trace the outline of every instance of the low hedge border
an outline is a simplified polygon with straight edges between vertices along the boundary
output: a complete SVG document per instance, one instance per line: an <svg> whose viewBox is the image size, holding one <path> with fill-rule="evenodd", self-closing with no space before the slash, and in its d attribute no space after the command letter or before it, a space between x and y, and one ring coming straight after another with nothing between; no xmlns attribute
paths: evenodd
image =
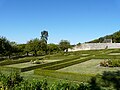
<svg viewBox="0 0 120 90"><path fill-rule="evenodd" d="M54 65L66 62L71 61L77 59L79 59L81 57L79 56L71 58L70 58L58 61L54 62L46 63L47 64L42 64L34 66L27 67L23 68L21 68L21 72L29 71L34 69L41 68Z"/></svg>
<svg viewBox="0 0 120 90"><path fill-rule="evenodd" d="M35 71L34 69L34 74L37 75L48 77L50 77L62 79L74 81L85 82L89 80L92 76L96 76L92 74L81 74L75 73L63 72L51 70L47 70L37 69Z"/></svg>
<svg viewBox="0 0 120 90"><path fill-rule="evenodd" d="M28 62L32 60L40 59L42 58L38 58L32 57L34 58L28 58L17 60L7 60L0 62L0 66L8 65L15 64Z"/></svg>
<svg viewBox="0 0 120 90"><path fill-rule="evenodd" d="M104 55L97 55L92 59L120 59L120 55L106 55L102 54Z"/></svg>
<svg viewBox="0 0 120 90"><path fill-rule="evenodd" d="M21 72L21 69L19 68L12 67L0 66L0 71L3 72Z"/></svg>
<svg viewBox="0 0 120 90"><path fill-rule="evenodd" d="M73 65L87 61L93 58L89 57L86 57L86 58L79 59L67 62L58 64L51 66L43 67L42 69L52 70L56 70L67 67Z"/></svg>

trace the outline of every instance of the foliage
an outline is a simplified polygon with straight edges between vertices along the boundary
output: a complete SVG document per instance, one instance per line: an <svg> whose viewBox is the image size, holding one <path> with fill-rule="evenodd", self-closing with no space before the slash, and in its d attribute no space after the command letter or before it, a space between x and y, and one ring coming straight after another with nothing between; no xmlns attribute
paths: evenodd
<svg viewBox="0 0 120 90"><path fill-rule="evenodd" d="M55 44L48 44L47 48L48 54L51 54L58 53L60 50L59 46Z"/></svg>
<svg viewBox="0 0 120 90"><path fill-rule="evenodd" d="M100 86L98 85L96 81L96 77L92 77L89 83L90 84L89 88L91 89L89 90L101 90Z"/></svg>
<svg viewBox="0 0 120 90"><path fill-rule="evenodd" d="M95 39L95 40L88 42L91 43L100 43L98 42L102 43L104 40L105 39L112 39L114 41L112 42L119 43L120 43L120 31L118 31L114 33L113 34L104 36L105 37L100 37L99 39Z"/></svg>
<svg viewBox="0 0 120 90"><path fill-rule="evenodd" d="M118 59L111 59L109 60L105 60L107 61L100 62L100 66L109 67L120 67L120 60Z"/></svg>
<svg viewBox="0 0 120 90"><path fill-rule="evenodd" d="M80 74L76 73L64 72L57 71L51 70L47 70L37 69L34 71L35 75L38 75L48 77L59 78L60 79L74 81L85 82L89 80L93 75L89 74Z"/></svg>
<svg viewBox="0 0 120 90"><path fill-rule="evenodd" d="M40 50L40 40L36 38L34 39L29 41L28 44L30 48L27 48L31 50L29 51L33 51L35 56L37 56L37 51Z"/></svg>
<svg viewBox="0 0 120 90"><path fill-rule="evenodd" d="M47 45L48 35L48 31L42 31L41 34L41 40L45 42Z"/></svg>
<svg viewBox="0 0 120 90"><path fill-rule="evenodd" d="M44 61L37 59L35 60L34 60L29 61L33 64L43 64L44 62Z"/></svg>
<svg viewBox="0 0 120 90"><path fill-rule="evenodd" d="M63 51L67 50L67 52L69 47L70 49L70 42L66 40L61 40L59 44L60 49Z"/></svg>
<svg viewBox="0 0 120 90"><path fill-rule="evenodd" d="M0 81L2 85L2 89L7 90L119 90L120 88L120 71L116 71L114 72L105 72L101 75L93 77L87 82L86 83L84 82L79 83L77 82L71 82L67 80L65 81L63 81L55 82L51 84L50 85L46 79L42 80L36 80L34 79L30 81L26 80L22 77L21 77L19 73L13 73L5 75L6 74L0 73ZM57 71L47 71L47 72L45 71L48 75L54 72L58 74L56 76L59 76L58 73L61 77L63 77L65 76L65 73L61 73L55 72ZM74 77L70 77L73 78L75 77L76 74L73 74L71 73ZM62 74L64 75L62 76L60 75ZM107 84L108 86L105 85ZM67 75L66 77L68 77ZM79 79L80 81L80 78Z"/></svg>
<svg viewBox="0 0 120 90"><path fill-rule="evenodd" d="M5 89L8 88L6 89L11 90L14 86L19 85L19 83L23 81L23 77L20 76L20 74L15 72L16 73L12 73L9 75L5 75L1 73L0 74L0 82L2 82L3 88Z"/></svg>
<svg viewBox="0 0 120 90"><path fill-rule="evenodd" d="M5 60L0 62L0 66L8 65L15 64L28 62L32 60L35 61L33 60L39 59L43 59L40 57L31 57L27 58L28 57L25 58L21 59L23 58L15 60L9 60L11 59Z"/></svg>
<svg viewBox="0 0 120 90"><path fill-rule="evenodd" d="M109 83L109 84L107 85L112 85L110 83L112 83L113 84L115 89L120 90L120 71L116 71L112 72L106 71L108 72L105 71L102 76L101 78L102 78L104 82Z"/></svg>
<svg viewBox="0 0 120 90"><path fill-rule="evenodd" d="M10 59L10 55L12 54L12 47L10 43L10 41L9 41L4 37L0 37L0 54L3 55L8 55Z"/></svg>
<svg viewBox="0 0 120 90"><path fill-rule="evenodd" d="M66 61L59 63L51 65L52 66L43 67L43 69L52 70L56 70L67 67L73 65L87 61L91 59L91 57L89 57L82 59L77 59L80 57L76 57L76 58L67 59L66 58L67 62Z"/></svg>

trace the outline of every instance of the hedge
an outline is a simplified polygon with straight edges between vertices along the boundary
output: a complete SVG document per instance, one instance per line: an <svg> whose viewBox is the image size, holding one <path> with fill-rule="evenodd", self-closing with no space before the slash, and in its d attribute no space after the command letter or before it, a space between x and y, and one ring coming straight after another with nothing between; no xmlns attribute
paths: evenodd
<svg viewBox="0 0 120 90"><path fill-rule="evenodd" d="M5 60L0 62L0 66L8 65L15 64L28 62L32 60L40 59L42 58L38 58L32 57L34 58L26 58L22 59L18 60L20 59L16 60Z"/></svg>
<svg viewBox="0 0 120 90"><path fill-rule="evenodd" d="M90 57L82 58L84 59L79 59L67 62L61 63L55 65L44 67L43 68L43 69L52 70L56 70L67 67L73 65L87 61L91 59L92 59L91 55Z"/></svg>
<svg viewBox="0 0 120 90"><path fill-rule="evenodd" d="M29 71L34 69L41 68L54 65L67 62L70 61L77 59L79 59L81 57L79 56L71 58L70 58L58 61L54 62L47 63L43 64L39 64L35 66L33 66L22 68L21 69L22 72Z"/></svg>
<svg viewBox="0 0 120 90"><path fill-rule="evenodd" d="M12 67L0 66L0 71L3 72L8 72L6 73L11 72L9 73L14 72L21 72L21 69L19 68Z"/></svg>
<svg viewBox="0 0 120 90"><path fill-rule="evenodd" d="M87 81L93 76L95 75L91 74L83 74L73 73L63 72L51 70L47 70L38 69L34 70L34 74L37 75L48 77L50 77L62 79L74 81L86 82Z"/></svg>
<svg viewBox="0 0 120 90"><path fill-rule="evenodd" d="M120 59L120 55L106 55L102 54L104 55L97 55L92 59Z"/></svg>

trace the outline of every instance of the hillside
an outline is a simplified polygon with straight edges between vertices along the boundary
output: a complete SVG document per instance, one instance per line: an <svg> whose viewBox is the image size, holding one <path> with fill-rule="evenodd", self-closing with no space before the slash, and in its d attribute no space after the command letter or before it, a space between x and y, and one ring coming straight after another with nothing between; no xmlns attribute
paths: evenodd
<svg viewBox="0 0 120 90"><path fill-rule="evenodd" d="M101 37L100 38L87 42L90 43L101 43L105 40L103 39L112 39L112 42L115 43L120 43L120 30L110 35L105 35L107 36Z"/></svg>

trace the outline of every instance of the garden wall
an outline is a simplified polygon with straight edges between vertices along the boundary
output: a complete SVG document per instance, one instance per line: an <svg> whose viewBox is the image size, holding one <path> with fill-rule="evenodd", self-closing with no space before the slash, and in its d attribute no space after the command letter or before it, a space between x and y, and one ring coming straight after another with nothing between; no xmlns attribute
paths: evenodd
<svg viewBox="0 0 120 90"><path fill-rule="evenodd" d="M72 49L68 49L68 51L73 51L86 50L93 50L106 49L113 49L120 48L120 43L86 43L82 44L78 46L73 47Z"/></svg>

